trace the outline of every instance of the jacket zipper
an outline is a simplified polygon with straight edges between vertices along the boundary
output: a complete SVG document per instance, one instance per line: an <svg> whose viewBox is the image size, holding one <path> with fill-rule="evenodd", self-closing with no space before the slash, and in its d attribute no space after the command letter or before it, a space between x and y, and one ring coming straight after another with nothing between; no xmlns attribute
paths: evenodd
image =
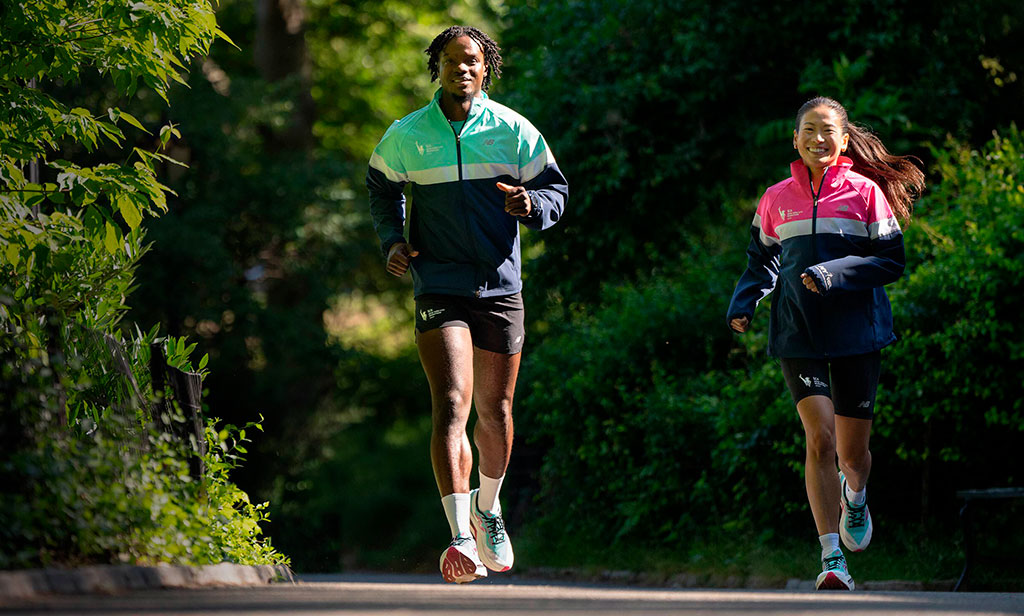
<svg viewBox="0 0 1024 616"><path fill-rule="evenodd" d="M462 183L464 178L463 175L461 149L461 136L449 119L449 124L455 137L456 144L457 162L458 177L460 189L463 191L463 212L467 238L472 242L474 248L477 248L477 243L475 237L472 233L469 219L470 214L466 205L464 190ZM480 297L481 293L479 286L479 282L477 282L478 287L474 292L475 297ZM468 115L463 124L463 130L468 120Z"/></svg>
<svg viewBox="0 0 1024 616"><path fill-rule="evenodd" d="M817 212L820 197L829 168L824 170L817 192L815 192L813 184L813 177L810 168L808 168L809 183L813 199L811 239L812 245L812 253L813 265L819 263L819 255L816 234ZM822 331L822 311L818 309L815 320L815 332L811 332L812 344L816 347L818 346L815 334ZM827 349L822 351L826 360L829 354ZM819 304L822 304L824 299L819 292Z"/></svg>

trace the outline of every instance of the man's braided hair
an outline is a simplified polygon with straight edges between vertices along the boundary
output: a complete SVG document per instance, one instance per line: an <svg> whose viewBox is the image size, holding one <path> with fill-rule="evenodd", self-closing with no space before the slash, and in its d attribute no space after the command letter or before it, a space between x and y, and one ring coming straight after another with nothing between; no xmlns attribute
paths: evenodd
<svg viewBox="0 0 1024 616"><path fill-rule="evenodd" d="M428 56L428 67L432 81L437 80L439 76L439 56L447 44L452 40L462 36L467 36L474 40L482 49L487 70L482 86L484 90L488 89L492 81L492 77L500 77L502 61L500 53L500 47L488 35L476 28L467 26L451 26L435 37L425 52Z"/></svg>

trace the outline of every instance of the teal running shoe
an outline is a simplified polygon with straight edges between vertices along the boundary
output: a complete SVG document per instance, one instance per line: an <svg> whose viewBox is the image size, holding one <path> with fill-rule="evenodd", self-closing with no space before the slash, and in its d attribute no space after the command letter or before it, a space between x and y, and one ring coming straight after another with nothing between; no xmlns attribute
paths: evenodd
<svg viewBox="0 0 1024 616"><path fill-rule="evenodd" d="M840 471L839 475L841 487L841 503L840 536L845 546L850 550L856 552L863 551L870 543L873 531L872 519L866 502L860 505L855 505L849 502L846 497L846 488L847 484L844 474Z"/></svg>
<svg viewBox="0 0 1024 616"><path fill-rule="evenodd" d="M478 496L479 490L472 490L470 494L470 514L471 530L475 538L480 559L488 569L498 572L508 571L513 565L514 557L512 546L501 514L500 503L495 502L495 510L487 511L480 510L478 506Z"/></svg>
<svg viewBox="0 0 1024 616"><path fill-rule="evenodd" d="M855 586L854 582L848 571L845 558L841 550L836 549L829 556L822 558L822 572L818 575L815 586L816 590L854 590Z"/></svg>
<svg viewBox="0 0 1024 616"><path fill-rule="evenodd" d="M459 584L471 582L480 577L486 577L487 572L479 558L474 540L467 536L459 535L452 539L449 547L445 549L440 558L440 569L443 578L446 582Z"/></svg>

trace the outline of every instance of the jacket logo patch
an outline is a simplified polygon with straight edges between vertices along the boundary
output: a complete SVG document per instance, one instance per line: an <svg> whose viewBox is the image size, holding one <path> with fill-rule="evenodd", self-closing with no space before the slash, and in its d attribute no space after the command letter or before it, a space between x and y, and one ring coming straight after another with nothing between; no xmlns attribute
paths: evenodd
<svg viewBox="0 0 1024 616"><path fill-rule="evenodd" d="M838 211L844 212L849 211L850 207L849 205L842 205L837 208Z"/></svg>
<svg viewBox="0 0 1024 616"><path fill-rule="evenodd" d="M416 141L416 147L418 152L421 156L427 154L432 154L437 152L441 150L442 146L438 145L422 144Z"/></svg>
<svg viewBox="0 0 1024 616"><path fill-rule="evenodd" d="M484 143L485 145L490 146L494 144L496 140L492 139L488 139L484 141Z"/></svg>
<svg viewBox="0 0 1024 616"><path fill-rule="evenodd" d="M784 221L788 218L792 219L799 216L800 212L796 210L791 209L787 210L781 207L778 209L780 221Z"/></svg>

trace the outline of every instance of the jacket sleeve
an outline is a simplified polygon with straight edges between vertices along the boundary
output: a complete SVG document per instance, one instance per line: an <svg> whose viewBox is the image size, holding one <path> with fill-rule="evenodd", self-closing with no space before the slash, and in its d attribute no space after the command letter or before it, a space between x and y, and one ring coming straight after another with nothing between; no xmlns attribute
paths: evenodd
<svg viewBox="0 0 1024 616"><path fill-rule="evenodd" d="M568 198L568 185L566 179L558 167L554 157L541 134L528 122L524 120L519 128L519 172L521 184L527 189L532 205L531 213L521 220L522 224L532 229L542 230L552 227L561 217Z"/></svg>
<svg viewBox="0 0 1024 616"><path fill-rule="evenodd" d="M408 181L408 176L402 164L399 140L393 125L385 134L371 156L366 178L370 208L374 228L381 242L380 247L385 256L393 244L404 241L405 205L404 186Z"/></svg>
<svg viewBox="0 0 1024 616"><path fill-rule="evenodd" d="M751 239L747 249L748 265L738 281L729 306L726 317L727 326L731 319L745 317L752 319L757 304L774 290L780 268L781 243L770 220L769 197L766 192L761 198L750 229Z"/></svg>
<svg viewBox="0 0 1024 616"><path fill-rule="evenodd" d="M807 268L804 272L814 278L819 292L824 296L841 291L861 291L883 286L898 280L906 267L903 236L897 220L881 189L873 185L866 196L869 215L868 220L869 254L865 256L848 256L820 263Z"/></svg>

